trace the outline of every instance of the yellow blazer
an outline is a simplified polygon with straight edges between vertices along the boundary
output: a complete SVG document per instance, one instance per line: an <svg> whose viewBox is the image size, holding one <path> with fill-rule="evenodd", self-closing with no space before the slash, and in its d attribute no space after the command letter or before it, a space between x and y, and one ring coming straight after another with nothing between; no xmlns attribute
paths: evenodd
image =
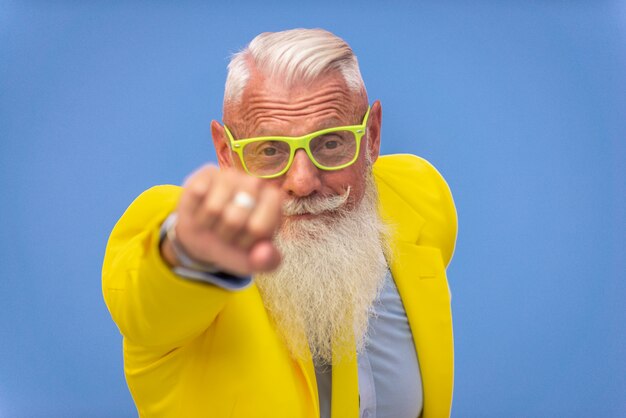
<svg viewBox="0 0 626 418"><path fill-rule="evenodd" d="M107 246L103 267L103 294L108 307L123 336L124 365L127 382L140 415L144 417L265 417L272 418L319 417L318 393L313 365L310 358L298 361L292 359L272 324L255 284L239 291L228 291L218 287L181 278L174 274L161 259L158 246L160 225L177 204L181 191L178 186L157 186L141 194L126 211L113 230ZM390 268L406 311L418 356L423 386L423 418L444 417L450 414L453 384L453 345L450 297L445 270L453 254L457 229L456 211L448 186L436 170L422 158L408 155L380 157L373 167L380 196L381 215L394 229ZM352 355L333 366L331 414L335 418L358 417L358 392L356 356Z"/></svg>

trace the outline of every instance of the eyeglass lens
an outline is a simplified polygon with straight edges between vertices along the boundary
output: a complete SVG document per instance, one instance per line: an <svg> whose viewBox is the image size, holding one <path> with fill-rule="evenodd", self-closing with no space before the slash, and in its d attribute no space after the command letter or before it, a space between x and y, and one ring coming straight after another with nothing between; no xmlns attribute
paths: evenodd
<svg viewBox="0 0 626 418"><path fill-rule="evenodd" d="M281 140L265 140L267 141L253 142L245 145L243 149L243 160L249 172L258 175L270 175L278 173L285 168L289 161L290 153L290 144ZM355 156L357 144L353 133L349 131L336 131L312 138L309 144L311 154L317 164L323 167L330 168L338 167L351 161Z"/></svg>

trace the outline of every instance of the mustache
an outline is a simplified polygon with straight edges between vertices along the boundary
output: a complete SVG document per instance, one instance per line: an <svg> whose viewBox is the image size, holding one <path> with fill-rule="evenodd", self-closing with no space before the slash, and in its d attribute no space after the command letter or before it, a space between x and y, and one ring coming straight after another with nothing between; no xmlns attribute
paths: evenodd
<svg viewBox="0 0 626 418"><path fill-rule="evenodd" d="M317 215L326 212L334 211L340 209L345 204L348 199L351 190L349 186L346 191L341 195L325 196L316 196L300 198L296 198L288 200L283 204L283 212L285 216L300 215L310 214Z"/></svg>

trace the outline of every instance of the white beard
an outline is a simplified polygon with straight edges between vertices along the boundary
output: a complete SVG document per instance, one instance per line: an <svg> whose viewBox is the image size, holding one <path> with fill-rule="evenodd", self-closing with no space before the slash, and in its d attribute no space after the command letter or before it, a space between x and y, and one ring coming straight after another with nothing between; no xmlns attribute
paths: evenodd
<svg viewBox="0 0 626 418"><path fill-rule="evenodd" d="M331 364L333 356L333 345L344 347L354 338L358 352L364 345L373 303L382 288L387 269L386 228L378 215L377 206L378 199L376 188L371 174L367 174L366 191L361 201L352 211L345 208L349 190L342 196L310 199L306 198L289 202L285 207L286 214L318 213L322 215L309 219L291 220L287 218L275 239L276 244L282 253L284 259L278 269L273 272L259 275L255 278L266 308L293 356L297 358L306 358L309 349L316 363Z"/></svg>

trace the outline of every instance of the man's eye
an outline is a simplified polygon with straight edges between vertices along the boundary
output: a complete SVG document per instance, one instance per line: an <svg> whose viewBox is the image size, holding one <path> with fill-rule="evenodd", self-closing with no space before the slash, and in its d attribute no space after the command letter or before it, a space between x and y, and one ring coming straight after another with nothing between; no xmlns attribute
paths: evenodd
<svg viewBox="0 0 626 418"><path fill-rule="evenodd" d="M338 141L334 140L328 140L330 141L326 141L324 145L326 149L336 149L339 145Z"/></svg>
<svg viewBox="0 0 626 418"><path fill-rule="evenodd" d="M261 151L264 156L272 156L276 155L277 151L277 149L272 147L267 147L263 149Z"/></svg>

